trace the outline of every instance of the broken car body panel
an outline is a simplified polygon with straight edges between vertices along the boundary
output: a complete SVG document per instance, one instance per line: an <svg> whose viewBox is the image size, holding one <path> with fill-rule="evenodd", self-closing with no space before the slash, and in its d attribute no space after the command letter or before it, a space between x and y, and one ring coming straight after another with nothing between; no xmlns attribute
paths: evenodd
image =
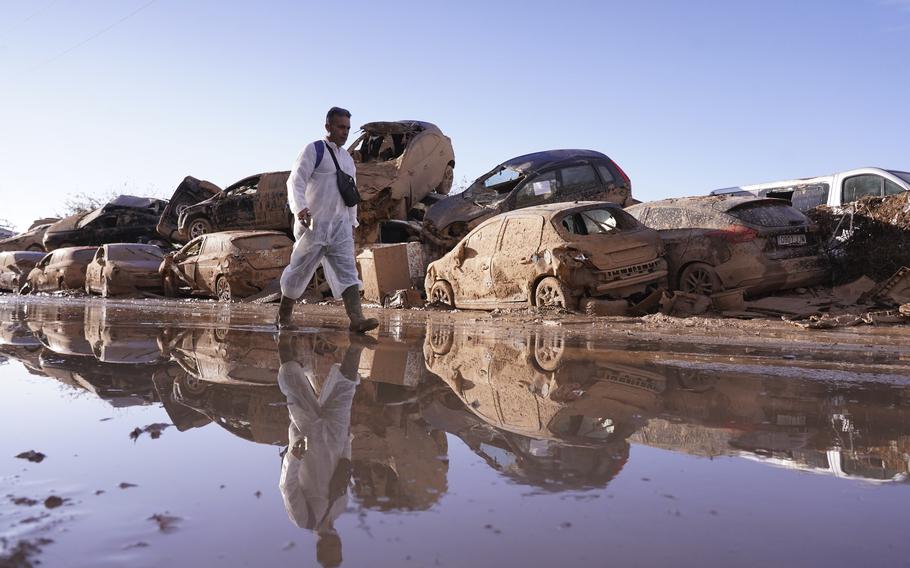
<svg viewBox="0 0 910 568"><path fill-rule="evenodd" d="M658 233L643 226L615 204L604 202L578 202L536 206L499 215L480 224L450 252L428 267L425 285L433 301L433 285L451 286L455 306L485 309L521 305L539 305L543 299L538 290L545 277L554 277L562 287L563 307L573 310L580 297L600 297L622 299L649 292L663 285L667 274Z"/></svg>
<svg viewBox="0 0 910 568"><path fill-rule="evenodd" d="M221 191L220 187L208 181L197 179L188 175L178 186L162 213L156 228L158 234L169 241L182 242L178 229L179 215L187 208L210 198Z"/></svg>
<svg viewBox="0 0 910 568"><path fill-rule="evenodd" d="M499 213L541 204L581 200L600 200L626 206L632 203L630 180L612 160L602 153L590 150L567 149L538 152L510 159L479 178L461 194L450 196L433 205L427 210L424 220L424 230L450 246L483 220Z"/></svg>
<svg viewBox="0 0 910 568"><path fill-rule="evenodd" d="M168 203L163 200L122 195L102 207L87 213L70 216L59 221L47 229L43 239L45 250L51 251L65 246L84 245L99 245L122 242L146 242L160 238L155 229L162 211Z"/></svg>
<svg viewBox="0 0 910 568"><path fill-rule="evenodd" d="M87 293L98 293L105 297L117 295L132 294L142 291L160 293L162 288L162 279L158 270L165 254L155 245L131 244L110 244L99 247L92 261L87 268L85 289Z"/></svg>
<svg viewBox="0 0 910 568"><path fill-rule="evenodd" d="M293 243L284 233L273 231L226 231L218 233L205 234L194 239L177 252L166 255L159 269L164 279L165 293L169 295L181 290L190 294L216 297L225 301L257 293L278 277L289 262Z"/></svg>
<svg viewBox="0 0 910 568"><path fill-rule="evenodd" d="M733 195L718 195L669 199L632 206L626 210L644 224L659 231L667 251L671 288L708 295L727 289L742 287L748 295L818 284L827 276L827 262L822 253L816 229L804 215L784 201Z"/></svg>

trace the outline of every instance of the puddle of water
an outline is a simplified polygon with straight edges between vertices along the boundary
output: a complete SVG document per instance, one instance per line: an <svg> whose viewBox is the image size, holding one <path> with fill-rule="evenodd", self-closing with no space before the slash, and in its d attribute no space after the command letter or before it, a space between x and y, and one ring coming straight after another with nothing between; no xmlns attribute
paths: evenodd
<svg viewBox="0 0 910 568"><path fill-rule="evenodd" d="M881 564L903 564L910 549L905 537L910 459L910 369L901 344L884 341L865 350L840 348L827 341L744 347L741 342L696 343L671 334L653 341L579 330L480 327L440 318L386 320L376 340L354 338L319 319L309 330L277 338L256 312L217 306L140 307L114 303L17 300L0 304L0 452L0 554L9 555L18 542L36 543L31 557L47 566L269 565L308 564L358 566L657 565L855 564L874 557ZM14 457L31 449L47 455L40 463Z"/></svg>

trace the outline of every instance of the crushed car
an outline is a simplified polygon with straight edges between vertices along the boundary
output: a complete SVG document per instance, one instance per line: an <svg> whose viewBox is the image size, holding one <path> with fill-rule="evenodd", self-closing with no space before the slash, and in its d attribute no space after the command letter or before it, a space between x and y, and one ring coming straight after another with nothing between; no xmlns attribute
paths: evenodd
<svg viewBox="0 0 910 568"><path fill-rule="evenodd" d="M7 291L18 292L25 283L27 277L30 272L45 255L43 252L39 252L18 251L16 252L4 252L0 253L0 290Z"/></svg>
<svg viewBox="0 0 910 568"><path fill-rule="evenodd" d="M418 233L422 239L438 245L446 252L480 222L500 213L541 204L582 200L599 200L625 206L633 203L630 179L615 162L602 153L590 150L564 149L539 152L513 158L502 163L476 180L462 193L448 196L428 208Z"/></svg>
<svg viewBox="0 0 910 568"><path fill-rule="evenodd" d="M752 295L820 284L827 277L828 265L815 225L802 213L783 200L732 195L716 195L667 199L630 206L626 211L648 227L658 230L664 243L669 271L669 284L672 289L708 296L726 290L742 287L745 294Z"/></svg>
<svg viewBox="0 0 910 568"><path fill-rule="evenodd" d="M81 245L99 245L122 242L149 242L161 240L155 229L160 216L168 202L159 199L121 195L99 208L86 213L69 216L55 223L48 228L43 238L43 244L46 251Z"/></svg>
<svg viewBox="0 0 910 568"><path fill-rule="evenodd" d="M34 223L27 231L0 240L0 251L6 251L4 252L19 251L45 252L43 241L45 233L49 227L60 219L48 220L42 219L43 223Z"/></svg>
<svg viewBox="0 0 910 568"><path fill-rule="evenodd" d="M158 234L165 239L172 242L182 242L178 227L179 216L186 208L201 202L221 192L221 188L207 180L200 180L188 175L178 186L162 212L156 227Z"/></svg>
<svg viewBox="0 0 910 568"><path fill-rule="evenodd" d="M99 247L92 261L86 269L85 290L88 294L98 293L103 297L132 294L143 292L162 293L162 278L158 270L165 254L158 246L142 244L124 243L121 244L110 244Z"/></svg>
<svg viewBox="0 0 910 568"><path fill-rule="evenodd" d="M179 213L177 224L177 242L186 242L208 233L230 230L279 230L289 234L292 230L292 218L287 199L287 182L290 171L257 174L243 179L218 192L205 200L186 207Z"/></svg>
<svg viewBox="0 0 910 568"><path fill-rule="evenodd" d="M616 204L605 202L553 203L500 214L482 223L472 231L450 252L428 266L425 285L430 300L450 307L488 309L526 305L560 307L574 311L583 297L611 299L643 298L666 284L667 268L660 239L657 232L642 225Z"/></svg>
<svg viewBox="0 0 910 568"><path fill-rule="evenodd" d="M158 270L162 276L165 295L171 297L183 294L211 297L227 302L255 294L277 279L289 262L293 243L285 234L275 231L227 231L218 233L204 234L192 240L177 252L166 254Z"/></svg>
<svg viewBox="0 0 910 568"><path fill-rule="evenodd" d="M85 276L88 265L94 257L97 247L86 246L61 248L45 255L35 266L28 275L20 293L46 292L62 290L83 290L85 285Z"/></svg>
<svg viewBox="0 0 910 568"><path fill-rule="evenodd" d="M451 190L454 178L455 157L451 141L436 125L427 122L410 120L406 121L366 123L361 128L362 134L347 148L357 167L357 186L362 200L358 208L359 223L358 242L365 243L376 242L380 222L389 219L404 220L416 215L423 207L423 202L428 195L445 196Z"/></svg>

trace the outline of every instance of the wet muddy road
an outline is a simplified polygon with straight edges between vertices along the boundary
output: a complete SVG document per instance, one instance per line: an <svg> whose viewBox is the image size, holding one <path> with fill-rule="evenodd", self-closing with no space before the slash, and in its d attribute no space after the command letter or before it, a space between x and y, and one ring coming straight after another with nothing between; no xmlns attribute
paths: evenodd
<svg viewBox="0 0 910 568"><path fill-rule="evenodd" d="M347 335L340 310L314 306L297 312L313 326L278 339L269 325L275 308L192 302L115 302L0 296L0 566L291 566L625 566L908 565L907 525L910 514L910 333L898 326L808 332L776 323L663 318L597 319L411 311L384 311L380 332L371 342Z"/></svg>

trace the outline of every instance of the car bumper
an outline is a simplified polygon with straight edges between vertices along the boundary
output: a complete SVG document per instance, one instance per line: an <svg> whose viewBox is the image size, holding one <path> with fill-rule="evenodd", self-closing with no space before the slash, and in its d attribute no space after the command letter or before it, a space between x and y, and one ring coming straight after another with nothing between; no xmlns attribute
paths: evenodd
<svg viewBox="0 0 910 568"><path fill-rule="evenodd" d="M775 261L767 266L764 273L740 282L737 286L745 288L748 294L766 293L772 291L814 286L823 283L829 276L829 266L824 256L814 256L812 257L804 257Z"/></svg>

